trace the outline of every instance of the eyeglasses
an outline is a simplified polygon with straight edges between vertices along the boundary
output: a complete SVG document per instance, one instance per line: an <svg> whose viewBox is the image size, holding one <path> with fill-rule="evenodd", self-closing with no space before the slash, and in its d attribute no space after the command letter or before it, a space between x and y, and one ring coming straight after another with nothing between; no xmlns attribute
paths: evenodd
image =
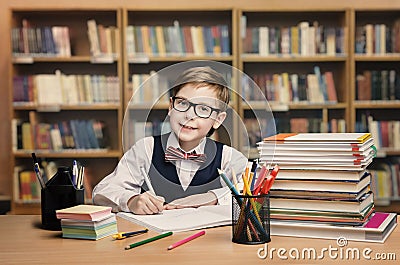
<svg viewBox="0 0 400 265"><path fill-rule="evenodd" d="M205 118L205 119L210 117L213 111L217 112L217 113L221 112L221 110L216 108L214 108L204 104L199 104L193 103L189 101L186 99L179 97L172 97L172 104L174 109L180 112L185 112L189 110L192 106L194 107L194 111L197 116L201 118Z"/></svg>

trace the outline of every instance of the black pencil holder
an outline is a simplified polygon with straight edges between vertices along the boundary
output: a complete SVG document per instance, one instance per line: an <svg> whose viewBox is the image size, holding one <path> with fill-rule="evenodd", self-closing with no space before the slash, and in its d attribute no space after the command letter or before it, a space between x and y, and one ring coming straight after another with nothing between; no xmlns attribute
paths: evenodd
<svg viewBox="0 0 400 265"><path fill-rule="evenodd" d="M261 244L270 242L270 207L269 194L265 194L256 196L238 195L232 194L232 242L242 244Z"/></svg>
<svg viewBox="0 0 400 265"><path fill-rule="evenodd" d="M73 185L71 176L72 176L71 170L67 167L60 167L55 175L47 182L45 186L41 191L41 206L42 228L49 230L57 230L61 231L61 224L60 220L56 216L56 210L57 210L74 206L81 204L84 204L84 189L78 189Z"/></svg>

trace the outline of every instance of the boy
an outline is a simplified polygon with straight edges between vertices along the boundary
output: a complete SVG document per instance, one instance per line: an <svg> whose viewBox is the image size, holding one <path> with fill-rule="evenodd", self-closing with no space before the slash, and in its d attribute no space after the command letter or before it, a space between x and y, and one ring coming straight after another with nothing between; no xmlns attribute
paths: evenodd
<svg viewBox="0 0 400 265"><path fill-rule="evenodd" d="M176 81L172 91L168 113L172 132L162 136L146 137L138 141L126 152L113 173L104 178L93 190L93 203L114 207L112 211L125 211L137 214L153 214L169 209L189 207L198 207L203 205L226 204L230 202L230 191L221 181L217 171L218 167L231 176L232 167L239 175L245 169L248 159L235 149L207 138L220 126L226 117L226 111L229 101L229 90L226 82L221 75L209 67L195 67L184 71ZM149 191L140 193L147 188L144 174L148 174L148 179L153 187L155 194ZM175 157L179 155L182 159Z"/></svg>

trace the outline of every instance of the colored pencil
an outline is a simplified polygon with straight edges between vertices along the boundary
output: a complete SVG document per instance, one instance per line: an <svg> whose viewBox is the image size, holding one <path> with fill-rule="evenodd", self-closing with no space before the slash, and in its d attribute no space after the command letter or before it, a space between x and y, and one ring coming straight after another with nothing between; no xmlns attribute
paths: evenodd
<svg viewBox="0 0 400 265"><path fill-rule="evenodd" d="M168 247L167 250L171 250L188 242L205 234L205 230L201 231L188 237L173 244Z"/></svg>
<svg viewBox="0 0 400 265"><path fill-rule="evenodd" d="M174 233L172 232L167 232L144 240L142 241L137 242L129 245L125 247L125 250L127 250L143 245L154 241L157 240L161 239L165 237L170 236Z"/></svg>

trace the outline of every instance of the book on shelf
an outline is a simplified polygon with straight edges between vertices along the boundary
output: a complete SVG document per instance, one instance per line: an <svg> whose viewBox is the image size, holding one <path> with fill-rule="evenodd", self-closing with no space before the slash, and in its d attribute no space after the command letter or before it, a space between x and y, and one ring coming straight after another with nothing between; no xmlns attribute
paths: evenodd
<svg viewBox="0 0 400 265"><path fill-rule="evenodd" d="M14 202L21 203L36 203L40 202L40 191L41 187L37 180L35 172L32 170L25 170L20 166L14 167L13 186L13 198Z"/></svg>
<svg viewBox="0 0 400 265"><path fill-rule="evenodd" d="M394 229L397 225L397 213L387 213L375 212L372 216L363 226L343 226L327 224L320 222L308 222L275 220L271 220L271 235L284 236L306 237L311 238L320 238L333 239L344 238L351 241L359 241L380 243L384 243Z"/></svg>
<svg viewBox="0 0 400 265"><path fill-rule="evenodd" d="M241 79L242 87L243 99L249 101L265 101L266 98L271 103L285 104L302 102L315 103L337 103L336 87L335 87L332 70L321 74L320 68L316 65L313 72L308 74L290 73L285 72L281 73L273 73L251 74L252 80L245 76ZM254 89L253 81L256 84L258 89Z"/></svg>
<svg viewBox="0 0 400 265"><path fill-rule="evenodd" d="M22 122L17 119L11 124L16 127L12 130L18 134L13 137L13 150L32 150L36 149L58 151L70 149L91 150L103 150L107 149L109 144L107 128L104 122L95 120L79 120L61 121L57 123L50 124L46 123L37 123L32 119L28 122Z"/></svg>
<svg viewBox="0 0 400 265"><path fill-rule="evenodd" d="M367 55L380 54L396 53L400 52L400 47L398 44L400 37L400 20L396 19L392 24L388 24L378 23L377 24L369 23L362 25L356 25L355 44L355 54L365 54Z"/></svg>
<svg viewBox="0 0 400 265"><path fill-rule="evenodd" d="M128 25L125 30L127 36L126 43L128 54L128 59L133 60L145 56L185 56L189 55L204 56L227 56L231 54L229 35L229 30L227 25L199 26L181 26L178 20L174 20L173 25L166 26L158 25Z"/></svg>
<svg viewBox="0 0 400 265"><path fill-rule="evenodd" d="M71 57L71 49L70 36L69 32L70 30L68 26L52 26L36 27L30 23L27 19L22 19L22 27L14 27L11 31L11 40L13 56L18 57L24 56L37 57L48 56Z"/></svg>
<svg viewBox="0 0 400 265"><path fill-rule="evenodd" d="M385 102L392 100L400 100L400 88L399 83L400 77L399 72L393 69L383 69L381 70L364 70L363 72L356 75L356 99L361 101L366 100L381 100Z"/></svg>
<svg viewBox="0 0 400 265"><path fill-rule="evenodd" d="M120 212L116 215L132 222L146 227L157 232L161 233L170 231L175 232L180 232L225 225L231 225L231 205L214 205L212 206L203 206L196 208L185 208L181 209L165 210L161 213L152 215L136 215L132 213Z"/></svg>
<svg viewBox="0 0 400 265"><path fill-rule="evenodd" d="M316 21L312 23L305 21L300 21L297 25L285 26L268 26L264 25L256 27L247 27L247 17L242 15L241 23L241 27L245 29L245 33L242 37L243 54L255 54L265 56L277 55L286 56L294 56L298 55L305 56L312 56L322 54L326 54L332 56L345 53L344 45L345 47L346 30L341 27L330 27L324 26Z"/></svg>
<svg viewBox="0 0 400 265"><path fill-rule="evenodd" d="M48 105L83 105L96 103L111 104L119 103L120 99L119 78L116 76L94 75L66 75L57 70L55 74L43 74L23 76L13 76L13 105L27 104Z"/></svg>
<svg viewBox="0 0 400 265"><path fill-rule="evenodd" d="M132 91L129 96L130 98L130 104L144 103L148 103L152 104L157 103L168 103L170 94L168 89L172 86L173 82L172 80L168 80L165 76L161 75L154 71L151 71L150 74L134 74L131 76L132 86Z"/></svg>
<svg viewBox="0 0 400 265"><path fill-rule="evenodd" d="M87 22L87 31L90 47L90 52L91 56L95 57L103 57L108 58L112 61L117 58L120 52L119 43L120 33L118 28L114 26L109 26L107 27L102 24L98 24L95 19L89 19Z"/></svg>
<svg viewBox="0 0 400 265"><path fill-rule="evenodd" d="M374 193L376 201L378 205L389 205L391 200L398 200L400 197L400 163L398 158L393 158L388 161L374 163L374 167L370 170L373 177L372 185L372 189Z"/></svg>

